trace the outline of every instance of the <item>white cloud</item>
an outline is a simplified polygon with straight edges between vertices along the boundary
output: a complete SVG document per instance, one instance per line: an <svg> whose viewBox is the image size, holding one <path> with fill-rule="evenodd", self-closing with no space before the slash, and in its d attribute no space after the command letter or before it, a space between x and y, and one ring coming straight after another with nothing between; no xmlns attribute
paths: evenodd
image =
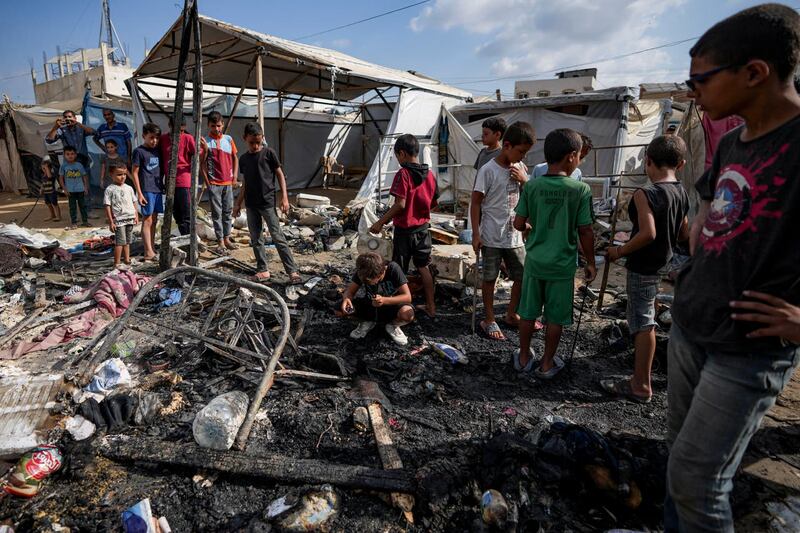
<svg viewBox="0 0 800 533"><path fill-rule="evenodd" d="M352 43L353 42L349 39L345 38L339 38L341 39L336 39L331 42L333 48L340 49L349 47Z"/></svg>
<svg viewBox="0 0 800 533"><path fill-rule="evenodd" d="M435 4L427 7L409 23L414 31L459 29L476 37L477 43L474 53L492 66L486 76L550 77L555 70L567 66L603 59L662 44L663 39L652 36L667 12L683 4L686 0L663 0L657 3L646 0L558 0L436 0ZM662 49L597 65L600 80L607 85L679 79L682 73L671 61L671 55Z"/></svg>

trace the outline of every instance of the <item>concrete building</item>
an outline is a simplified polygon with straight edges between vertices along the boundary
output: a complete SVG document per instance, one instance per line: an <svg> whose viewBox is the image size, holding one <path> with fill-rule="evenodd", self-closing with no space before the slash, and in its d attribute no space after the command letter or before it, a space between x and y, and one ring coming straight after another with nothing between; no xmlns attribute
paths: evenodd
<svg viewBox="0 0 800 533"><path fill-rule="evenodd" d="M556 79L530 80L516 80L514 90L515 98L520 99L576 94L592 91L597 88L597 68L558 72Z"/></svg>

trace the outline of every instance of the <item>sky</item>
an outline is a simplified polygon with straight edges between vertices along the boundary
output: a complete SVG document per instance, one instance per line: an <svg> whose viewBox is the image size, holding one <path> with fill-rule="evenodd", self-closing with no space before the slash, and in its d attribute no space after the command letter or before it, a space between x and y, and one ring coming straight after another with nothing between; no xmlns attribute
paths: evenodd
<svg viewBox="0 0 800 533"><path fill-rule="evenodd" d="M481 96L494 93L499 87L505 98L513 97L514 80L552 78L556 72L576 65L597 67L600 88L641 83L682 81L687 75L689 62L688 51L694 40L717 21L758 2L747 0L460 0L432 0L355 26L305 38L313 34L416 3L421 0L350 0L337 2L310 0L290 2L228 0L221 2L198 0L200 13L261 32L335 49L381 65L423 73ZM16 2L13 10L4 10L4 31L0 33L0 92L16 102L34 103L30 70L32 61L39 80L43 80L42 54L55 55L57 45L64 51L98 46L101 0ZM144 58L145 46L153 46L178 17L184 2L173 0L110 0L112 21L135 66ZM790 0L787 5L800 9L800 0ZM651 48L657 49L632 55L627 54Z"/></svg>

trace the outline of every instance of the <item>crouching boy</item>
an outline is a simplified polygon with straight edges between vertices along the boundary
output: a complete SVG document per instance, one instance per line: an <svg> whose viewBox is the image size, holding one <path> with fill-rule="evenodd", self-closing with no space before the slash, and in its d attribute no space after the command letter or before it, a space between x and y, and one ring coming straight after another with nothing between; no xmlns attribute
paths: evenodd
<svg viewBox="0 0 800 533"><path fill-rule="evenodd" d="M349 336L354 339L362 339L379 323L385 324L385 330L394 342L403 347L409 342L401 327L414 320L414 310L411 304L412 298L407 279L399 265L394 262L386 262L378 253L370 252L359 256L356 261L356 271L351 282L343 295L343 299L340 310L342 316L354 316L362 322Z"/></svg>

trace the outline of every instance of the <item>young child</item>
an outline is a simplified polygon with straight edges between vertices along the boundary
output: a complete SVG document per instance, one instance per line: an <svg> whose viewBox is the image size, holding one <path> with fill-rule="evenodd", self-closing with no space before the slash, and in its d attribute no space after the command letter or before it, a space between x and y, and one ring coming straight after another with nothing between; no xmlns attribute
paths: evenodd
<svg viewBox="0 0 800 533"><path fill-rule="evenodd" d="M114 166L123 166L127 169L126 161L118 152L118 145L116 139L110 138L105 141L105 153L100 155L101 167L100 175L101 177L101 181L100 185L102 190L104 190L108 184L112 183L113 181L110 169Z"/></svg>
<svg viewBox="0 0 800 533"><path fill-rule="evenodd" d="M394 177L390 192L395 200L393 205L369 230L377 235L386 223L392 221L394 227L393 248L393 261L399 264L405 274L412 260L422 279L426 304L417 308L431 317L435 317L434 286L433 278L429 268L432 245L429 227L431 208L436 205L439 194L435 177L426 164L420 164L418 159L419 143L414 135L406 134L398 138L394 146L394 153L401 167Z"/></svg>
<svg viewBox="0 0 800 533"><path fill-rule="evenodd" d="M194 137L185 132L186 125L185 118L181 122L180 129L178 151L177 169L173 209L173 216L181 235L189 235L190 227L190 203L191 169L192 156L196 153L196 147ZM169 176L171 161L172 139L172 131L174 127L171 115L169 119L170 132L162 134L159 143L162 168L162 172L165 177Z"/></svg>
<svg viewBox="0 0 800 533"><path fill-rule="evenodd" d="M485 312L485 318L479 325L486 335L495 340L506 340L495 319L493 306L495 285L500 269L500 263L504 262L509 275L513 282L510 301L505 318L507 325L518 326L519 320L516 310L520 296L523 278L525 255L522 233L513 227L514 212L519 200L521 188L527 181L527 176L519 164L535 142L535 134L532 126L524 122L515 122L508 127L502 139L502 149L495 158L488 161L478 171L471 199L470 214L473 231L472 244L477 255L480 251L483 258L482 292Z"/></svg>
<svg viewBox="0 0 800 533"><path fill-rule="evenodd" d="M765 4L746 9L714 25L690 49L689 97L713 120L736 114L745 124L727 134L720 142L711 167L696 184L702 203L690 232L691 262L678 274L669 343L667 443L671 450L667 471L668 497L664 507L666 531L734 530L729 496L733 479L749 441L800 363L800 269L800 98L791 81L800 61L800 17L794 8L777 4Z"/></svg>
<svg viewBox="0 0 800 533"><path fill-rule="evenodd" d="M112 178L112 183L106 189L104 193L104 204L110 231L115 233L114 268L120 268L120 261L124 259L125 265L130 265L130 246L132 239L132 233L134 225L139 223L136 206L136 197L133 188L125 183L128 171L125 162L121 160L112 163L108 171Z"/></svg>
<svg viewBox="0 0 800 533"><path fill-rule="evenodd" d="M580 134L582 141L582 149L581 149L579 165L584 161L593 148L593 144L591 139L583 133ZM548 164L546 161L535 166L531 174L531 178L537 178L547 173L548 169ZM583 176L580 168L576 168L570 176L574 179L581 181Z"/></svg>
<svg viewBox="0 0 800 533"><path fill-rule="evenodd" d="M339 316L354 316L361 320L359 326L351 332L350 337L354 339L363 339L379 322L385 324L385 331L396 344L403 346L408 345L408 340L401 327L414 320L414 310L411 304L412 298L407 279L400 266L394 262L386 262L378 253L369 252L358 256L356 263L356 272L344 293Z"/></svg>
<svg viewBox="0 0 800 533"><path fill-rule="evenodd" d="M143 127L143 144L133 151L132 162L132 172L134 184L142 216L142 239L144 246L144 261L155 261L156 257L154 245L157 220L157 215L163 212L163 204L164 182L160 164L160 156L157 147L159 136L161 132L160 127L152 123L146 123Z"/></svg>
<svg viewBox="0 0 800 533"><path fill-rule="evenodd" d="M481 140L484 147L480 151L476 159L474 166L475 170L478 170L491 160L498 156L502 150L501 140L506 130L507 125L504 119L497 117L493 117L485 120L482 124L482 133Z"/></svg>
<svg viewBox="0 0 800 533"><path fill-rule="evenodd" d="M71 226L67 229L75 229L77 226L77 214L79 209L82 221L82 226L86 227L90 227L88 220L88 211L86 206L85 197L86 193L89 189L89 179L87 171L81 163L77 162L77 151L73 146L67 145L63 149L64 161L59 170L59 182L61 186L68 198Z"/></svg>
<svg viewBox="0 0 800 533"><path fill-rule="evenodd" d="M520 350L513 365L525 372L531 371L533 358L530 345L534 321L542 315L543 308L546 321L545 348L541 362L535 373L538 378L547 380L555 377L564 365L563 360L555 355L564 325L571 325L578 239L587 259L585 270L586 283L591 283L595 277L593 219L591 190L587 184L570 178L580 161L582 142L579 133L569 129L555 129L546 136L543 153L548 164L548 173L527 183L517 206L514 227L523 232L529 224L531 232L526 242L526 263L521 297L518 312L520 316Z"/></svg>
<svg viewBox="0 0 800 533"><path fill-rule="evenodd" d="M655 298L658 292L660 278L659 271L668 263L679 240L688 240L689 233L687 216L689 205L689 196L675 176L685 163L686 145L680 137L673 135L656 137L647 147L645 166L651 185L636 191L628 209L630 219L633 224L630 240L622 246L612 246L607 250L608 259L614 261L622 257L627 257L627 319L630 332L634 339L635 353L634 373L632 377L619 380L609 379L600 380L601 387L614 396L628 399L641 403L648 403L652 396L651 369L656 347L655 323Z"/></svg>
<svg viewBox="0 0 800 533"><path fill-rule="evenodd" d="M42 175L41 194L50 213L50 218L46 221L61 221L61 216L60 207L58 203L58 193L56 189L56 178L52 163L49 159L43 159L41 165Z"/></svg>
<svg viewBox="0 0 800 533"><path fill-rule="evenodd" d="M286 181L279 159L275 151L263 145L263 132L259 124L252 122L245 125L244 136L249 151L241 155L238 167L242 172L244 180L233 211L233 216L238 218L243 201L246 207L247 222L257 266L256 281L265 281L270 278L264 246L263 227L262 221L266 222L268 229L284 267L292 283L299 283L301 278L290 248L283 233L277 211L277 189L280 188L281 194L279 208L285 213L289 210L289 205Z"/></svg>
<svg viewBox="0 0 800 533"><path fill-rule="evenodd" d="M209 135L204 139L203 154L204 164L201 165L203 176L209 193L213 225L220 252L237 248L230 238L232 227L232 214L233 198L232 187L239 173L236 144L229 135L223 134L224 126L222 115L218 112L214 111L208 114L208 123Z"/></svg>

